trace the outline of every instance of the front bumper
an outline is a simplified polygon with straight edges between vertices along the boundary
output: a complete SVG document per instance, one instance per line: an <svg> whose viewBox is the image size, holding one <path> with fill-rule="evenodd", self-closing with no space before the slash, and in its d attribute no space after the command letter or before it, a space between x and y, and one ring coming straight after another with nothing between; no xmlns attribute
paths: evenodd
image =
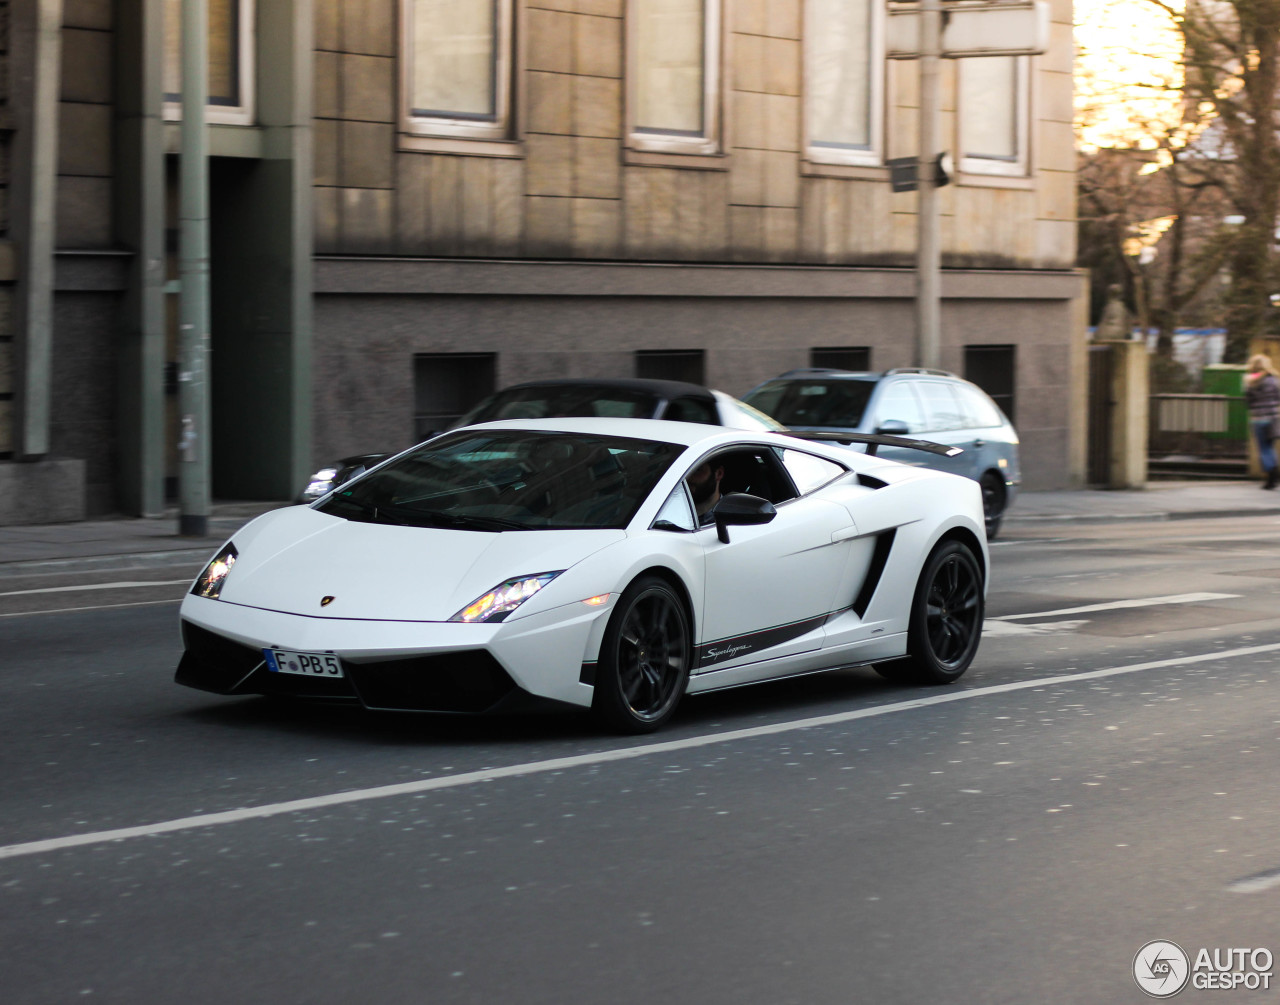
<svg viewBox="0 0 1280 1005"><path fill-rule="evenodd" d="M180 610L184 652L175 675L176 683L220 694L261 694L357 702L370 709L479 714L521 708L532 697L589 707L594 689L580 681L581 669L600 612L563 608L493 625L424 622L364 621L310 617L262 610L189 595ZM337 679L271 672L261 652L265 646L305 652L333 652L339 656L345 676Z"/></svg>

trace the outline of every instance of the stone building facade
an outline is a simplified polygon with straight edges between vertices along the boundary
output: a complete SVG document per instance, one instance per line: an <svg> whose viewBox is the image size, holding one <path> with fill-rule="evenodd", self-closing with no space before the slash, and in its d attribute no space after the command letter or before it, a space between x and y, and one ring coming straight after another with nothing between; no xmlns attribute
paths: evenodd
<svg viewBox="0 0 1280 1005"><path fill-rule="evenodd" d="M915 154L919 101L915 63L885 58L885 4L865 0L210 0L212 487L216 498L289 498L312 464L354 452L403 448L497 386L540 376L647 375L691 378L736 394L788 368L818 364L882 369L914 363L915 193L892 191L888 160ZM10 116L0 122L0 191L37 193L20 220L0 216L10 240L0 243L0 522L162 511L176 475L178 86L176 0L4 0ZM1080 481L1085 287L1075 263L1070 0L1053 0L1050 49L1043 55L944 61L942 138L956 169L940 195L943 250L942 365L987 387L1013 416L1022 436L1026 487L1056 488ZM31 30L33 74L14 87L13 32Z"/></svg>

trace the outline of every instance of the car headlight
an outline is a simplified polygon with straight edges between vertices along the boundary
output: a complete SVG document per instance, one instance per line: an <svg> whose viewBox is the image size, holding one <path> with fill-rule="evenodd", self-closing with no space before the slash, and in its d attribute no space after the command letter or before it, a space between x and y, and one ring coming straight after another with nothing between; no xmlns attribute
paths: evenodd
<svg viewBox="0 0 1280 1005"><path fill-rule="evenodd" d="M535 594L558 575L560 571L542 573L508 580L481 596L449 619L453 622L477 623L484 622L499 622L503 620L526 600Z"/></svg>
<svg viewBox="0 0 1280 1005"><path fill-rule="evenodd" d="M228 543L209 563L194 583L190 592L195 595L211 599L218 599L224 582L237 558L238 552L233 543Z"/></svg>
<svg viewBox="0 0 1280 1005"><path fill-rule="evenodd" d="M328 493L334 486L334 481L339 469L335 467L326 467L317 471L311 476L307 485L300 496L307 500L313 500Z"/></svg>

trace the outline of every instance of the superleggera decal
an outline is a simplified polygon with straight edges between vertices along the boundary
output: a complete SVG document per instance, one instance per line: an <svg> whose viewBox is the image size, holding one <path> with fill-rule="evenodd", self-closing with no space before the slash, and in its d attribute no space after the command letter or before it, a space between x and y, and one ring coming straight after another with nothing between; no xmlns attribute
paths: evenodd
<svg viewBox="0 0 1280 1005"><path fill-rule="evenodd" d="M739 658L783 643L803 635L824 624L830 615L824 615L708 643L698 647L697 662L700 671L712 665Z"/></svg>

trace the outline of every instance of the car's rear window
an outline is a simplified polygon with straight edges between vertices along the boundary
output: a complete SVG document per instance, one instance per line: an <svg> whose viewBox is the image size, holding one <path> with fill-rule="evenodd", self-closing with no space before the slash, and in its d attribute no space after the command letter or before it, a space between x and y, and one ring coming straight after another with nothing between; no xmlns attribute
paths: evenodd
<svg viewBox="0 0 1280 1005"><path fill-rule="evenodd" d="M514 430L462 430L435 438L333 493L318 509L331 515L369 522L488 531L625 527L661 476L684 448L675 444L639 439L548 431Z"/></svg>
<svg viewBox="0 0 1280 1005"><path fill-rule="evenodd" d="M789 427L826 427L855 428L860 425L868 401L876 385L874 380L851 379L845 380L817 378L771 381L750 392L744 401Z"/></svg>

